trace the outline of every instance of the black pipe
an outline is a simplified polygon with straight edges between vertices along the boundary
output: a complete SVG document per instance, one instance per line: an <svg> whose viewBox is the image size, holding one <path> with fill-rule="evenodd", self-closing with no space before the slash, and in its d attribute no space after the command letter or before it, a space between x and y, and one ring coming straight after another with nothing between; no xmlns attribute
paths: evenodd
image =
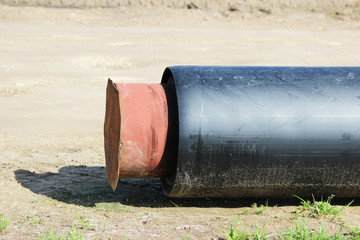
<svg viewBox="0 0 360 240"><path fill-rule="evenodd" d="M319 196L334 194L338 197L360 197L360 67L229 67L197 66L177 66L166 68L162 80L162 84L175 84L177 99L169 100L178 108L172 111L179 116L177 125L179 135L178 140L178 149L174 149L169 160L176 161L170 177L162 179L164 192L171 197L286 197L294 195L308 196L312 194Z"/></svg>

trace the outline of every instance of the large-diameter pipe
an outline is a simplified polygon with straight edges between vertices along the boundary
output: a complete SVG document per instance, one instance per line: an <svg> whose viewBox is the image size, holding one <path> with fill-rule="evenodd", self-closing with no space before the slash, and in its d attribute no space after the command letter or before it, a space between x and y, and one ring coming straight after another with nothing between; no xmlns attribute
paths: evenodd
<svg viewBox="0 0 360 240"><path fill-rule="evenodd" d="M105 125L105 149L107 169L107 176L112 187L115 188L119 177L161 177L164 193L172 197L283 197L295 195L327 195L334 194L338 197L360 197L360 67L222 67L200 66L177 66L167 68L164 73L161 84L144 85L113 84L110 80L108 86ZM154 95L138 90L151 88Z"/></svg>

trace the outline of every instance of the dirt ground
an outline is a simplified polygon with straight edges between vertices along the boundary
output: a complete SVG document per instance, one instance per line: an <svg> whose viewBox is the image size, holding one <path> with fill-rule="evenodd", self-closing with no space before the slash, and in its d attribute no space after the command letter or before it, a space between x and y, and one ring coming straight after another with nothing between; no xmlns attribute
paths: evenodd
<svg viewBox="0 0 360 240"><path fill-rule="evenodd" d="M74 224L89 239L221 239L231 223L240 218L245 226L266 221L269 232L276 232L290 226L299 202L294 199L269 199L270 208L261 214L256 214L255 209L250 207L253 202L264 205L265 199L169 199L163 195L158 179L122 179L113 193L105 177L105 165L103 145L103 127L105 103L105 90L108 76L116 82L159 82L164 68L173 65L229 65L360 66L360 4L356 1L286 1L255 1L251 2L227 1L222 5L216 0L212 6L203 1L187 2L153 5L148 1L134 1L138 5L112 1L116 7L108 6L96 7L96 0L85 6L77 6L75 1L40 1L0 1L0 51L0 212L8 219L12 218L12 222L5 232L0 233L0 239L32 239L52 229L58 234L69 232ZM321 219L322 224L335 233L343 225L360 227L360 207L357 199L337 220ZM319 228L319 220L309 218L308 222L314 228ZM78 215L88 219L88 225L81 223ZM23 6L29 4L38 6Z"/></svg>

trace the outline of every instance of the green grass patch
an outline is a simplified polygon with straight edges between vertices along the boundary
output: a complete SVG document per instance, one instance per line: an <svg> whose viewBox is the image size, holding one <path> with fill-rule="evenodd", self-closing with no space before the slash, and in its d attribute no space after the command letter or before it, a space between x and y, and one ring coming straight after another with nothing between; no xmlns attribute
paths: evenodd
<svg viewBox="0 0 360 240"><path fill-rule="evenodd" d="M34 213L33 215L24 214L26 215L23 215L22 220L21 218L20 224L24 224L25 222L29 222L31 225L40 224L44 223L45 219L45 217L41 217L39 218L35 217Z"/></svg>
<svg viewBox="0 0 360 240"><path fill-rule="evenodd" d="M12 220L12 218L9 220L8 220L4 218L4 214L2 212L0 215L0 232L5 232L5 231L10 224L11 224Z"/></svg>
<svg viewBox="0 0 360 240"><path fill-rule="evenodd" d="M54 231L53 229L46 232L46 233L38 235L37 240L83 240L85 239L81 232L80 233L76 226L73 225L71 231L70 230L66 236L63 232L61 235L57 235Z"/></svg>
<svg viewBox="0 0 360 240"><path fill-rule="evenodd" d="M245 210L241 210L241 214L244 215L248 214L249 210L247 209L243 209Z"/></svg>
<svg viewBox="0 0 360 240"><path fill-rule="evenodd" d="M298 196L294 195L294 197L298 198L300 201L300 207L302 211L308 211L310 216L318 218L320 217L332 215L334 217L331 219L334 219L340 215L343 210L352 204L354 200L349 203L345 206L340 207L342 206L331 205L331 201L335 195L331 195L325 202L321 196L321 201L316 201L313 195L313 202L307 201L306 201Z"/></svg>
<svg viewBox="0 0 360 240"><path fill-rule="evenodd" d="M346 233L346 239L353 240L360 240L360 228L358 227L347 227L348 233Z"/></svg>
<svg viewBox="0 0 360 240"><path fill-rule="evenodd" d="M329 239L335 240L348 239L340 232L342 232L342 228L334 235L329 234L320 222L319 225L319 231L311 230L309 228L306 220L305 220L300 219L295 222L293 222L290 228L279 234L279 239L284 240L317 240L331 240Z"/></svg>
<svg viewBox="0 0 360 240"><path fill-rule="evenodd" d="M264 212L269 208L268 204L268 200L266 200L265 205L262 205L262 203L259 207L257 204L258 203L253 203L251 206L255 211L256 214L260 214Z"/></svg>
<svg viewBox="0 0 360 240"><path fill-rule="evenodd" d="M94 231L96 230L95 226L92 226L88 220L83 216L81 216L77 213L78 220L80 221L79 227L82 229L90 230Z"/></svg>
<svg viewBox="0 0 360 240"><path fill-rule="evenodd" d="M54 231L54 229L52 229L43 234L38 234L37 240L61 240L65 238L64 234L62 234L59 236L58 237Z"/></svg>
<svg viewBox="0 0 360 240"><path fill-rule="evenodd" d="M77 228L74 226L72 226L72 229L68 234L66 238L66 240L83 240L84 238L81 232L79 232Z"/></svg>
<svg viewBox="0 0 360 240"><path fill-rule="evenodd" d="M263 224L259 224L257 223L253 225L250 226L249 229L245 229L241 220L237 220L237 221L232 224L231 224L230 228L229 233L225 235L226 240L256 240L267 239L267 234L265 226L266 225L268 221L264 222Z"/></svg>
<svg viewBox="0 0 360 240"><path fill-rule="evenodd" d="M115 202L111 203L107 203L108 202L104 203L95 203L95 209L98 210L115 213L126 212L130 212L134 209L132 207L126 206L120 203Z"/></svg>
<svg viewBox="0 0 360 240"><path fill-rule="evenodd" d="M257 223L244 228L243 222L241 220L237 220L235 223L231 224L228 233L224 233L225 240L259 240L270 239L293 240L350 240L360 240L360 228L355 227L346 229L348 230L343 233L343 226L340 226L339 230L335 234L331 234L323 225L320 221L317 230L314 229L314 225L312 224L309 226L306 219L299 219L292 222L291 226L282 231L278 232L271 232L267 231L266 226L269 220L261 224Z"/></svg>

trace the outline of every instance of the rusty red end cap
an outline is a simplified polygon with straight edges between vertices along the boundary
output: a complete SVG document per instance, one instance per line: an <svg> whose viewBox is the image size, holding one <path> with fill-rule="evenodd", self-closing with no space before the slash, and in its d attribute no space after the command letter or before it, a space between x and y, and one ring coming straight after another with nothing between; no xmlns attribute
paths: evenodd
<svg viewBox="0 0 360 240"><path fill-rule="evenodd" d="M163 177L167 175L168 170L162 159L166 143L168 128L168 106L165 91L161 84L135 84L122 83L114 84L109 78L107 87L106 108L104 131L106 170L108 180L114 191L119 178L159 177Z"/></svg>

